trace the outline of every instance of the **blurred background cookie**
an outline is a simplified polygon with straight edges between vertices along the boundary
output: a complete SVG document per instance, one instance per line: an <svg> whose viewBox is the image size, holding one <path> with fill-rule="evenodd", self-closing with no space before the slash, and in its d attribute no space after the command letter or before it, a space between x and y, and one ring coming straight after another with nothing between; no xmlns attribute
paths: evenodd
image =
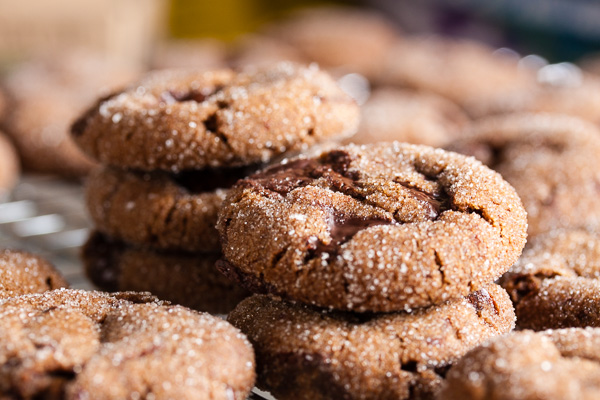
<svg viewBox="0 0 600 400"><path fill-rule="evenodd" d="M457 137L470 121L461 108L443 97L430 93L425 93L388 87L383 87L373 91L365 104L361 106L361 119L357 133L344 141L348 143L362 144L382 142L399 141L417 144L423 144L438 147L447 144Z"/></svg>
<svg viewBox="0 0 600 400"><path fill-rule="evenodd" d="M0 131L0 202L4 201L8 196L11 190L17 183L19 179L20 169L20 162L15 148L10 140L6 137L2 131Z"/></svg>
<svg viewBox="0 0 600 400"><path fill-rule="evenodd" d="M13 140L19 152L24 169L32 171L57 174L69 177L79 177L87 174L94 164L73 143L69 134L70 126L81 111L86 107L98 96L109 92L131 80L138 74L138 69L123 63L107 60L104 55L82 50L68 50L60 53L41 55L37 58L12 66L2 82L6 90L9 101L9 109L3 122L6 131Z"/></svg>

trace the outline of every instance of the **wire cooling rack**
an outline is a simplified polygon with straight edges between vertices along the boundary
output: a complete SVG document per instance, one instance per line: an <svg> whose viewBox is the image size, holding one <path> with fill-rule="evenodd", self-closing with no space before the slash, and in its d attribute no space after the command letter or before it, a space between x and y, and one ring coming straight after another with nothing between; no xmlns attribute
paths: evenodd
<svg viewBox="0 0 600 400"><path fill-rule="evenodd" d="M85 276L79 255L81 245L86 241L92 225L85 209L82 183L77 181L66 181L55 177L42 175L25 175L15 189L5 198L0 200L0 248L9 248L23 250L38 254L52 262L74 288L91 290L95 288ZM270 395L255 388L247 400L275 400Z"/></svg>

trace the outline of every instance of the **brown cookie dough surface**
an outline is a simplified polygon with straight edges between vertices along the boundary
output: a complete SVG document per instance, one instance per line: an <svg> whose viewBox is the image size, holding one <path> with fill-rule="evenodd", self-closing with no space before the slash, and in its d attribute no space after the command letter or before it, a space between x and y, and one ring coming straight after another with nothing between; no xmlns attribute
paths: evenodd
<svg viewBox="0 0 600 400"><path fill-rule="evenodd" d="M361 120L357 133L345 141L360 144L394 141L398 141L440 147L445 145L458 136L468 123L468 119L462 110L456 105L445 98L434 95L388 87L375 90L361 109Z"/></svg>
<svg viewBox="0 0 600 400"><path fill-rule="evenodd" d="M528 245L521 257L501 279L501 284L509 293L515 305L519 327L537 330L556 328L593 326L600 327L600 237L597 233L584 230L557 230L535 237Z"/></svg>
<svg viewBox="0 0 600 400"><path fill-rule="evenodd" d="M290 63L280 63L267 67L249 68L241 72L222 70L200 72L186 71L165 71L153 73L124 91L101 100L91 108L72 126L73 138L86 153L105 164L144 170L168 170L173 172L210 167L237 166L265 162L285 152L301 150L326 139L346 136L355 132L358 122L358 107L351 98L342 91L329 76L314 65L306 67Z"/></svg>
<svg viewBox="0 0 600 400"><path fill-rule="evenodd" d="M462 139L455 140L447 149L474 156L493 169L497 171L514 187L521 198L528 214L529 234L533 236L552 229L587 226L588 227L600 227L600 203L598 203L598 189L600 185L600 159L597 155L600 151L600 132L596 126L577 118L555 114L516 114L504 116L491 117L472 124Z"/></svg>
<svg viewBox="0 0 600 400"><path fill-rule="evenodd" d="M110 294L63 289L34 295L19 296L0 302L0 331L3 339L0 345L0 389L2 393L16 398L79 399L167 398L190 399L218 399L245 398L254 383L253 353L245 337L230 325L215 317L197 313L179 306L165 306L147 294L137 293Z"/></svg>
<svg viewBox="0 0 600 400"><path fill-rule="evenodd" d="M240 301L249 295L247 291L229 280L215 268L215 263L221 257L221 253L188 253L162 252L130 246L95 232L91 236L83 248L83 260L87 275L93 283L103 290L112 291L149 291L161 299L202 311L219 314L225 314L235 307Z"/></svg>
<svg viewBox="0 0 600 400"><path fill-rule="evenodd" d="M402 312L385 314L357 314L325 311L299 304L295 304L261 295L256 295L245 300L229 314L228 320L244 332L255 348L257 360L257 387L271 392L279 399L414 399L433 398L448 367L470 349L492 337L510 331L514 324L514 314L510 300L504 290L495 284L468 296L437 306L416 310L411 313Z"/></svg>
<svg viewBox="0 0 600 400"><path fill-rule="evenodd" d="M15 148L6 136L0 131L0 201L3 201L4 199L17 183L19 178L20 170L20 166L18 157Z"/></svg>
<svg viewBox="0 0 600 400"><path fill-rule="evenodd" d="M51 263L39 256L22 251L5 249L0 251L0 299L3 299L31 293L40 293L51 290L69 286L66 281Z"/></svg>
<svg viewBox="0 0 600 400"><path fill-rule="evenodd" d="M269 292L310 304L344 310L381 312L428 306L461 296L484 287L506 271L519 256L525 243L526 215L515 192L500 176L473 159L438 149L395 142L364 146L347 146L323 153L320 157L294 160L268 168L237 183L230 191L219 214L217 228L220 232L224 255L227 261L218 264L222 270L256 292Z"/></svg>
<svg viewBox="0 0 600 400"><path fill-rule="evenodd" d="M220 252L220 243L215 227L218 211L229 187L258 168L254 167L231 169L211 169L171 174L159 171L151 172L137 172L108 167L100 168L91 173L87 181L86 196L87 208L97 230L117 239L130 243L162 249L203 252Z"/></svg>
<svg viewBox="0 0 600 400"><path fill-rule="evenodd" d="M404 36L388 53L381 79L387 84L436 93L449 99L463 106L473 99L486 98L513 90L532 87L535 83L535 71L518 68L517 58L495 52L493 48L476 41L446 38L434 36Z"/></svg>
<svg viewBox="0 0 600 400"><path fill-rule="evenodd" d="M530 400L590 400L600 398L600 328L571 328L534 333L530 331L516 332L493 340L471 351L448 371L445 387L438 398L444 400L511 400L515 399Z"/></svg>

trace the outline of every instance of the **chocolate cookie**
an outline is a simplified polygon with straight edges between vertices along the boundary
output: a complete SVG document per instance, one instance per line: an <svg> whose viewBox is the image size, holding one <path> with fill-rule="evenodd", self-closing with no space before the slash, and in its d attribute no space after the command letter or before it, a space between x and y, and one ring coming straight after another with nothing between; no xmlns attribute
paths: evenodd
<svg viewBox="0 0 600 400"><path fill-rule="evenodd" d="M396 89L389 87L376 89L361 108L361 120L357 133L345 141L359 144L380 142L396 140L409 143L430 145L436 147L446 145L462 131L468 123L468 119L462 110L456 105L444 98L435 95Z"/></svg>
<svg viewBox="0 0 600 400"><path fill-rule="evenodd" d="M22 251L5 249L0 251L0 299L3 299L31 293L41 293L46 291L69 286L67 282L55 268L52 264L39 256Z"/></svg>
<svg viewBox="0 0 600 400"><path fill-rule="evenodd" d="M381 79L384 83L438 94L451 100L462 106L469 103L472 98L480 99L493 96L520 88L529 88L535 84L535 70L519 69L517 59L494 51L494 49L479 42L431 36L405 36L388 53Z"/></svg>
<svg viewBox="0 0 600 400"><path fill-rule="evenodd" d="M136 68L114 62L107 61L105 55L87 51L67 51L39 57L15 66L6 76L2 83L6 86L9 99L9 111L4 122L6 132L13 140L21 158L24 169L40 172L58 174L69 177L78 177L87 174L95 165L73 142L69 134L70 126L84 108L98 96L124 84L137 76L138 72Z"/></svg>
<svg viewBox="0 0 600 400"><path fill-rule="evenodd" d="M19 178L20 166L17 154L14 147L7 137L0 131L0 201L2 201L17 183Z"/></svg>
<svg viewBox="0 0 600 400"><path fill-rule="evenodd" d="M540 400L569 400L596 399L600 397L600 328L571 328L535 333L531 331L521 331L495 339L471 351L448 371L445 387L438 399L447 400L498 400L503 399Z"/></svg>
<svg viewBox="0 0 600 400"><path fill-rule="evenodd" d="M89 213L98 230L112 237L130 243L154 247L160 249L183 250L193 252L220 252L220 243L215 227L218 211L229 187L241 178L256 170L257 166L233 169L211 169L171 174L159 171L145 173L106 167L95 170L87 180L86 193L86 200Z"/></svg>
<svg viewBox="0 0 600 400"><path fill-rule="evenodd" d="M266 34L286 43L296 50L307 60L319 63L322 67L330 69L340 69L350 72L357 72L370 79L378 76L381 72L382 66L387 54L399 37L399 29L383 16L375 12L362 9L347 7L320 7L300 11L289 18L265 29Z"/></svg>
<svg viewBox="0 0 600 400"><path fill-rule="evenodd" d="M268 292L315 305L343 310L381 312L423 307L466 295L487 285L503 273L516 261L525 243L526 231L526 214L515 191L497 174L473 159L438 149L395 142L368 146L351 145L327 152L316 158L298 159L268 168L237 183L230 191L220 212L217 224L226 260L217 266L255 292Z"/></svg>
<svg viewBox="0 0 600 400"><path fill-rule="evenodd" d="M82 255L87 275L93 283L103 290L112 291L148 291L162 299L201 311L225 315L243 299L248 296L248 292L229 280L216 269L215 263L221 257L221 253L205 253L201 254L185 253L161 252L130 246L95 232L91 236L83 248Z"/></svg>
<svg viewBox="0 0 600 400"><path fill-rule="evenodd" d="M515 305L519 327L540 330L554 328L595 326L600 328L600 235L584 230L558 230L535 237L529 244L519 260L501 279L501 284L509 293Z"/></svg>
<svg viewBox="0 0 600 400"><path fill-rule="evenodd" d="M546 112L566 114L581 118L596 124L600 123L600 78L588 74L584 74L573 64L563 63L544 66L538 73L539 80L535 86L513 90L508 92L485 98L475 98L465 106L468 113L474 118L519 112Z"/></svg>
<svg viewBox="0 0 600 400"><path fill-rule="evenodd" d="M165 306L145 294L129 293L110 295L104 293L62 289L41 294L20 296L0 302L0 334L3 339L0 345L0 390L3 395L16 398L75 399L173 398L182 399L244 399L248 394L254 382L254 359L252 349L244 336L226 322L206 314L200 314L179 306Z"/></svg>
<svg viewBox="0 0 600 400"><path fill-rule="evenodd" d="M576 118L555 114L516 114L485 119L472 124L462 139L455 140L447 149L474 156L499 173L514 187L521 198L528 214L529 232L531 236L556 228L585 226L600 227L600 205L597 200L598 196L600 161L597 155L600 151L600 132L596 126Z"/></svg>
<svg viewBox="0 0 600 400"><path fill-rule="evenodd" d="M144 170L168 170L172 172L209 167L237 166L263 162L288 151L297 151L328 138L353 134L358 124L358 108L352 99L339 89L331 78L315 66L304 67L289 63L280 63L268 68L250 69L237 73L227 70L200 72L170 71L156 72L122 92L101 100L91 108L73 125L72 133L75 140L87 154L106 164Z"/></svg>
<svg viewBox="0 0 600 400"><path fill-rule="evenodd" d="M253 296L245 300L229 314L228 320L247 335L254 347L257 359L257 386L269 391L280 400L293 399L403 399L432 398L438 388L448 367L470 349L491 337L510 331L514 324L514 313L508 295L498 285L491 285L464 298L410 313L403 312L384 314L359 314L325 311L260 295Z"/></svg>

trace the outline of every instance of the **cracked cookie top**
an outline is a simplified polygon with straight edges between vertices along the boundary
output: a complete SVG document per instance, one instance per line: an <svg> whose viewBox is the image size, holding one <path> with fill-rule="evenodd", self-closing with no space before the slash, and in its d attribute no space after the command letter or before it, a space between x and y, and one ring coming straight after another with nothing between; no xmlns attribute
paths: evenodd
<svg viewBox="0 0 600 400"><path fill-rule="evenodd" d="M268 168L237 183L230 191L220 211L217 225L225 260L218 264L221 270L255 292L269 292L318 306L357 311L392 311L432 305L473 292L492 282L516 261L525 243L526 231L526 214L515 191L499 175L472 158L430 147L394 142L363 146L351 145L327 152L316 158L299 158Z"/></svg>
<svg viewBox="0 0 600 400"><path fill-rule="evenodd" d="M515 318L511 302L505 291L497 285L492 284L466 297L453 300L442 305L406 312L367 314L325 311L301 304L295 304L261 295L255 295L241 302L229 315L228 320L246 334L257 352L257 386L272 393L280 400L329 399L396 399L433 398L449 366L470 349L497 335L509 332L513 327Z"/></svg>
<svg viewBox="0 0 600 400"><path fill-rule="evenodd" d="M527 400L541 399L552 400L565 400L596 399L600 397L600 355L598 351L600 344L600 328L570 328L541 332L521 331L497 338L469 352L448 372L445 386L439 398L450 400L518 399Z"/></svg>
<svg viewBox="0 0 600 400"><path fill-rule="evenodd" d="M600 227L600 207L598 201L600 190L600 162L598 156L600 149L600 132L596 126L580 119L560 114L529 113L485 118L472 124L461 139L454 141L447 149L474 156L491 168L497 171L514 187L521 198L528 214L529 235L533 236L557 228Z"/></svg>
<svg viewBox="0 0 600 400"><path fill-rule="evenodd" d="M218 399L245 398L254 383L254 356L247 339L234 327L218 318L181 307L164 305L148 294L129 292L111 294L64 289L39 294L19 296L0 302L0 334L3 339L0 345L0 392L13 398L82 399L94 398L111 399L138 398Z"/></svg>
<svg viewBox="0 0 600 400"><path fill-rule="evenodd" d="M100 100L72 125L72 134L77 144L89 155L105 164L144 170L159 169L173 171L210 167L237 166L265 162L283 153L302 150L325 139L352 134L357 129L359 110L353 100L340 89L330 77L313 65L306 67L290 63L280 63L267 67L246 69L241 72L226 70L204 71L163 71L154 73L123 91Z"/></svg>

